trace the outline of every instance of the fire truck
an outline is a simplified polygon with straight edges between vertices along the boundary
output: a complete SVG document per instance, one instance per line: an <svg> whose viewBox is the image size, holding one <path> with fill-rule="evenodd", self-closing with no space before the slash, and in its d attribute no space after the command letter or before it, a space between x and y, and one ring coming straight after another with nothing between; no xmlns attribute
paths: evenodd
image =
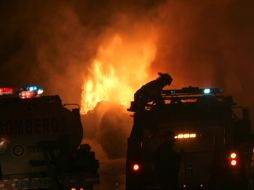
<svg viewBox="0 0 254 190"><path fill-rule="evenodd" d="M214 88L205 88L189 87L181 89L161 90L161 96L165 104L157 104L152 101L148 102L143 108L135 109L136 102L133 102L129 111L133 112L133 127L128 140L128 144L126 164L126 190L162 189L160 180L155 170L155 163L154 158L161 144L173 139L173 148L180 156L180 162L177 175L178 189L233 189L237 190L242 189L253 189L253 136L251 129L248 109L236 105L231 96L224 95L221 90Z"/></svg>
<svg viewBox="0 0 254 190"><path fill-rule="evenodd" d="M95 153L91 149L90 145L81 143L83 136L83 128L80 120L79 105L63 105L59 96L42 96L43 90L37 86L28 86L26 87L17 89L9 88L0 88L0 183L0 190L9 190L13 189L24 190L40 189L73 190L93 190L94 185L99 182L98 170L99 164L95 157Z"/></svg>

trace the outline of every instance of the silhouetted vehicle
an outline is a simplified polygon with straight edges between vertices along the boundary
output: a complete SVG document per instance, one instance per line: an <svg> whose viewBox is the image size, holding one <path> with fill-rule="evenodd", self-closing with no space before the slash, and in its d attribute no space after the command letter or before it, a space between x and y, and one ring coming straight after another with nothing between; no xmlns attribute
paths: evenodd
<svg viewBox="0 0 254 190"><path fill-rule="evenodd" d="M161 95L164 101L164 105L155 105L152 101L147 103L143 110L131 110L134 112L133 119L134 119L132 131L128 139L128 146L126 166L126 190L164 189L161 177L156 170L158 162L163 169L163 163L165 163L165 168L169 168L170 164L175 165L175 175L168 173L168 181L177 176L173 181L177 181L177 189L209 189L226 190L253 189L252 183L253 179L253 137L251 130L248 109L242 107L236 106L231 96L224 96L219 89L211 88L203 89L190 87L181 89L161 91ZM163 157L166 157L167 152L172 150L165 150L164 154L161 153L163 144L167 141L171 141L169 133L174 133L174 139L173 150L180 155L179 159L174 160L168 156L168 164ZM161 158L155 162L153 159L157 157Z"/></svg>
<svg viewBox="0 0 254 190"><path fill-rule="evenodd" d="M39 98L37 93L35 97L30 96L23 96L22 94L18 96L0 96L0 185L0 189L17 189L21 190L26 189L79 189L92 190L94 185L98 183L99 178L98 173L98 160L95 159L95 154L90 149L89 144L81 144L83 134L83 130L80 118L79 109L77 105L73 105L72 109L68 109L63 105L59 96L40 96Z"/></svg>

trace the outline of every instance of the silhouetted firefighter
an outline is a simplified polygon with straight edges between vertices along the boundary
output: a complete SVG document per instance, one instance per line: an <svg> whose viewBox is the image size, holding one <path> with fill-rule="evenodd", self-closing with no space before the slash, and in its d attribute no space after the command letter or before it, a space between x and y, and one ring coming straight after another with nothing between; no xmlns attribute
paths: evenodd
<svg viewBox="0 0 254 190"><path fill-rule="evenodd" d="M170 75L166 73L159 73L161 72L158 73L159 77L157 79L150 82L144 85L138 90L136 92L134 95L134 103L132 103L131 108L128 110L141 110L145 108L145 106L147 103L152 101L154 103L158 105L160 105L164 104L161 94L162 89L167 85L170 85L172 81L172 79Z"/></svg>
<svg viewBox="0 0 254 190"><path fill-rule="evenodd" d="M155 153L154 161L155 169L159 181L161 185L161 189L159 190L176 190L178 185L178 176L180 165L181 160L181 156L180 153L176 152L174 149L174 136L171 132L170 136L167 141L160 145Z"/></svg>

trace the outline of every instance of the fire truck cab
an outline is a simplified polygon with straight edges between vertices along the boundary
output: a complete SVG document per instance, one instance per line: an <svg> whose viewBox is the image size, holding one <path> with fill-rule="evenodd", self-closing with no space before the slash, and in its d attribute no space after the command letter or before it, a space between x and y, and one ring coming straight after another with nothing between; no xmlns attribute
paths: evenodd
<svg viewBox="0 0 254 190"><path fill-rule="evenodd" d="M152 102L147 103L143 110L128 110L134 112L133 119L133 127L130 135L128 139L128 145L126 167L126 190L162 189L161 185L155 170L155 166L154 159L156 152L160 145L171 138L169 134L173 132L174 143L173 148L180 156L180 160L178 176L178 189L242 189L253 189L252 183L253 177L253 137L251 129L248 109L236 105L233 101L231 96L225 96L219 89L213 88L205 88L187 87L187 88L172 90L164 90L160 93L164 101L164 105L157 105Z"/></svg>

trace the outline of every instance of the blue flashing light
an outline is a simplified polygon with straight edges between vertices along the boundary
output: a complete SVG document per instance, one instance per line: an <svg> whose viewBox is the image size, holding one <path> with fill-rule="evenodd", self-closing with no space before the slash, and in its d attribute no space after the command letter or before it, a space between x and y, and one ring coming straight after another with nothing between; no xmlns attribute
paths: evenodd
<svg viewBox="0 0 254 190"><path fill-rule="evenodd" d="M32 91L33 92L38 90L40 88L37 86L30 86L26 87L27 92L28 91Z"/></svg>
<svg viewBox="0 0 254 190"><path fill-rule="evenodd" d="M43 90L41 87L34 85L32 86L27 86L23 88L20 89L20 92L26 91L28 93L29 92L33 93L32 97L38 97L42 95L44 91Z"/></svg>
<svg viewBox="0 0 254 190"><path fill-rule="evenodd" d="M207 88L206 88L203 90L204 94L210 94L211 93L211 89Z"/></svg>

